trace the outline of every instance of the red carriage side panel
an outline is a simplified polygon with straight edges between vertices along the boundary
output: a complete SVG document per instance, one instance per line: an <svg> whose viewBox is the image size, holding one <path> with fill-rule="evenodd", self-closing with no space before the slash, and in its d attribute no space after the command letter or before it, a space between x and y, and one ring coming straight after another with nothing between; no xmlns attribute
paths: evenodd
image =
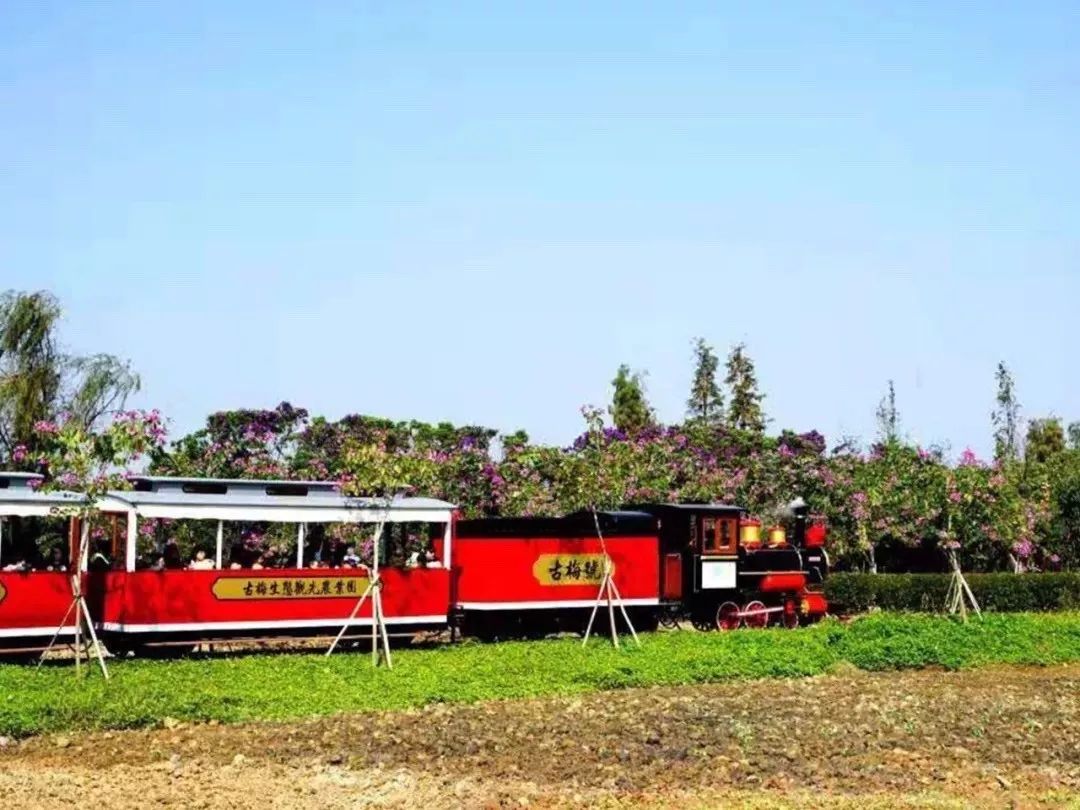
<svg viewBox="0 0 1080 810"><path fill-rule="evenodd" d="M268 569L260 570L163 571L112 572L102 575L100 620L104 630L115 633L209 633L339 627L345 622L369 583L367 572L357 569ZM382 569L383 603L387 625L439 625L446 624L450 582L450 571L441 568ZM357 626L371 625L371 603L368 599L354 621Z"/></svg>
<svg viewBox="0 0 1080 810"><path fill-rule="evenodd" d="M494 521L461 522L454 546L455 608L463 610L501 610L590 607L595 603L603 575L604 547L586 521L569 518L564 522L549 520ZM659 564L658 537L639 521L636 532L626 529L606 538L606 548L614 565L614 581L627 605L655 605L659 603Z"/></svg>
<svg viewBox="0 0 1080 810"><path fill-rule="evenodd" d="M72 603L73 596L70 575L62 572L6 572L0 573L0 642L6 643L12 639L39 638L44 644L56 632ZM74 632L74 610L65 623L65 634Z"/></svg>

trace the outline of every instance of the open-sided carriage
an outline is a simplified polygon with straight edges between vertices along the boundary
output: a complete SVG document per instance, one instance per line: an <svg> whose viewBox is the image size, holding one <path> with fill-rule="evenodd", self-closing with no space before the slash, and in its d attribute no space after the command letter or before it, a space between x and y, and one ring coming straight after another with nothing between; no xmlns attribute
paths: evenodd
<svg viewBox="0 0 1080 810"><path fill-rule="evenodd" d="M82 503L81 497L70 493L36 491L42 480L40 475L0 472L0 650L11 653L42 650L57 632L62 639L73 637L75 630L75 617L72 611L73 591L68 562L74 555L74 524L71 520L63 521L64 536L57 547L59 553L55 558L41 547L43 519Z"/></svg>
<svg viewBox="0 0 1080 810"><path fill-rule="evenodd" d="M400 498L389 501L343 497L332 483L142 477L135 480L135 490L112 493L98 505L102 513L119 515L125 526L122 548L113 548L113 569L90 575L90 606L108 645L113 651L218 638L260 639L277 636L311 636L334 633L345 625L357 630L372 626L371 603L349 618L369 582L370 570L364 565L329 567L305 558L306 535L313 525L342 524L373 526L377 524L423 526L434 539L435 560L415 567L387 567L382 570L384 623L402 634L447 625L454 512L449 503L425 498ZM149 520L204 521L214 528L213 561L205 570L174 569L164 566L140 567L137 549L140 522ZM248 566L226 558L225 527L235 523L295 526L295 556L283 567Z"/></svg>

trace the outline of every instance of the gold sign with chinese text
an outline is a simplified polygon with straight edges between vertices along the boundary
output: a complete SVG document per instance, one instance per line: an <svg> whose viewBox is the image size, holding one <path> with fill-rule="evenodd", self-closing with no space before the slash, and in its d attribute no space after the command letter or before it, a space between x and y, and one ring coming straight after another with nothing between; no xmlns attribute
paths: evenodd
<svg viewBox="0 0 1080 810"><path fill-rule="evenodd" d="M538 557L533 567L533 575L541 585L572 585L593 584L598 585L602 582L605 570L606 559L604 554L545 554Z"/></svg>
<svg viewBox="0 0 1080 810"><path fill-rule="evenodd" d="M360 598L370 584L367 577L311 576L307 577L253 577L219 578L213 583L212 593L218 600L255 600L331 598Z"/></svg>

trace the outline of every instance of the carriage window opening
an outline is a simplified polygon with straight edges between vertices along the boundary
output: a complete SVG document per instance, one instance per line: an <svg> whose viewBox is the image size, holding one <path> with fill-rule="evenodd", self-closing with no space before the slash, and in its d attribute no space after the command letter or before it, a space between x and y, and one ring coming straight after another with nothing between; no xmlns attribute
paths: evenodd
<svg viewBox="0 0 1080 810"><path fill-rule="evenodd" d="M6 478L0 478L0 489L5 489L9 488L10 484L10 480Z"/></svg>
<svg viewBox="0 0 1080 810"><path fill-rule="evenodd" d="M266 494L272 496L306 496L309 490L307 486L292 484L276 484L274 485L268 485L265 489Z"/></svg>
<svg viewBox="0 0 1080 810"><path fill-rule="evenodd" d="M191 482L182 484L182 492L190 494L226 494L228 489L226 484L222 483L198 482Z"/></svg>

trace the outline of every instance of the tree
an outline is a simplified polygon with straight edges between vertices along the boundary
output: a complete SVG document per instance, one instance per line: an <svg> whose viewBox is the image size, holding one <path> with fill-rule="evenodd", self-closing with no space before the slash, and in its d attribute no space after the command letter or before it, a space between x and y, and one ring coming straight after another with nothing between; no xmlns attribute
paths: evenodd
<svg viewBox="0 0 1080 810"><path fill-rule="evenodd" d="M0 297L0 458L6 463L33 454L41 443L35 425L56 421L61 416L87 430L97 427L105 416L122 410L128 397L139 388L139 380L127 364L110 355L101 354L85 357L66 355L58 344L56 333L62 311L56 298L47 292L21 293L11 291Z"/></svg>
<svg viewBox="0 0 1080 810"><path fill-rule="evenodd" d="M1033 419L1029 425L1026 441L1025 458L1029 462L1044 463L1050 461L1065 451L1065 436L1060 419L1056 418Z"/></svg>
<svg viewBox="0 0 1080 810"><path fill-rule="evenodd" d="M1004 362L999 362L996 373L998 391L996 399L997 405L991 416L994 428L995 458L1000 461L1015 459L1018 454L1018 423L1020 406L1016 398L1013 378Z"/></svg>
<svg viewBox="0 0 1080 810"><path fill-rule="evenodd" d="M877 417L879 436L884 444L895 444L898 440L899 416L897 411L894 381L889 379L887 393L880 402L877 411Z"/></svg>
<svg viewBox="0 0 1080 810"><path fill-rule="evenodd" d="M745 344L740 343L733 348L727 360L727 375L725 381L730 392L731 400L727 416L728 425L735 429L760 434L764 432L766 422L761 403L765 397L758 390L754 364L746 352Z"/></svg>
<svg viewBox="0 0 1080 810"><path fill-rule="evenodd" d="M610 412L616 428L629 435L634 434L653 423L653 413L647 402L641 373L632 372L626 364L620 366L612 383L614 390Z"/></svg>
<svg viewBox="0 0 1080 810"><path fill-rule="evenodd" d="M1080 451L1080 422L1072 422L1068 427L1067 432L1070 449L1076 451Z"/></svg>
<svg viewBox="0 0 1080 810"><path fill-rule="evenodd" d="M712 347L702 338L697 338L694 345L695 369L690 396L687 403L688 417L693 421L703 424L715 424L721 422L723 415L723 396L716 379L719 364L719 360Z"/></svg>

